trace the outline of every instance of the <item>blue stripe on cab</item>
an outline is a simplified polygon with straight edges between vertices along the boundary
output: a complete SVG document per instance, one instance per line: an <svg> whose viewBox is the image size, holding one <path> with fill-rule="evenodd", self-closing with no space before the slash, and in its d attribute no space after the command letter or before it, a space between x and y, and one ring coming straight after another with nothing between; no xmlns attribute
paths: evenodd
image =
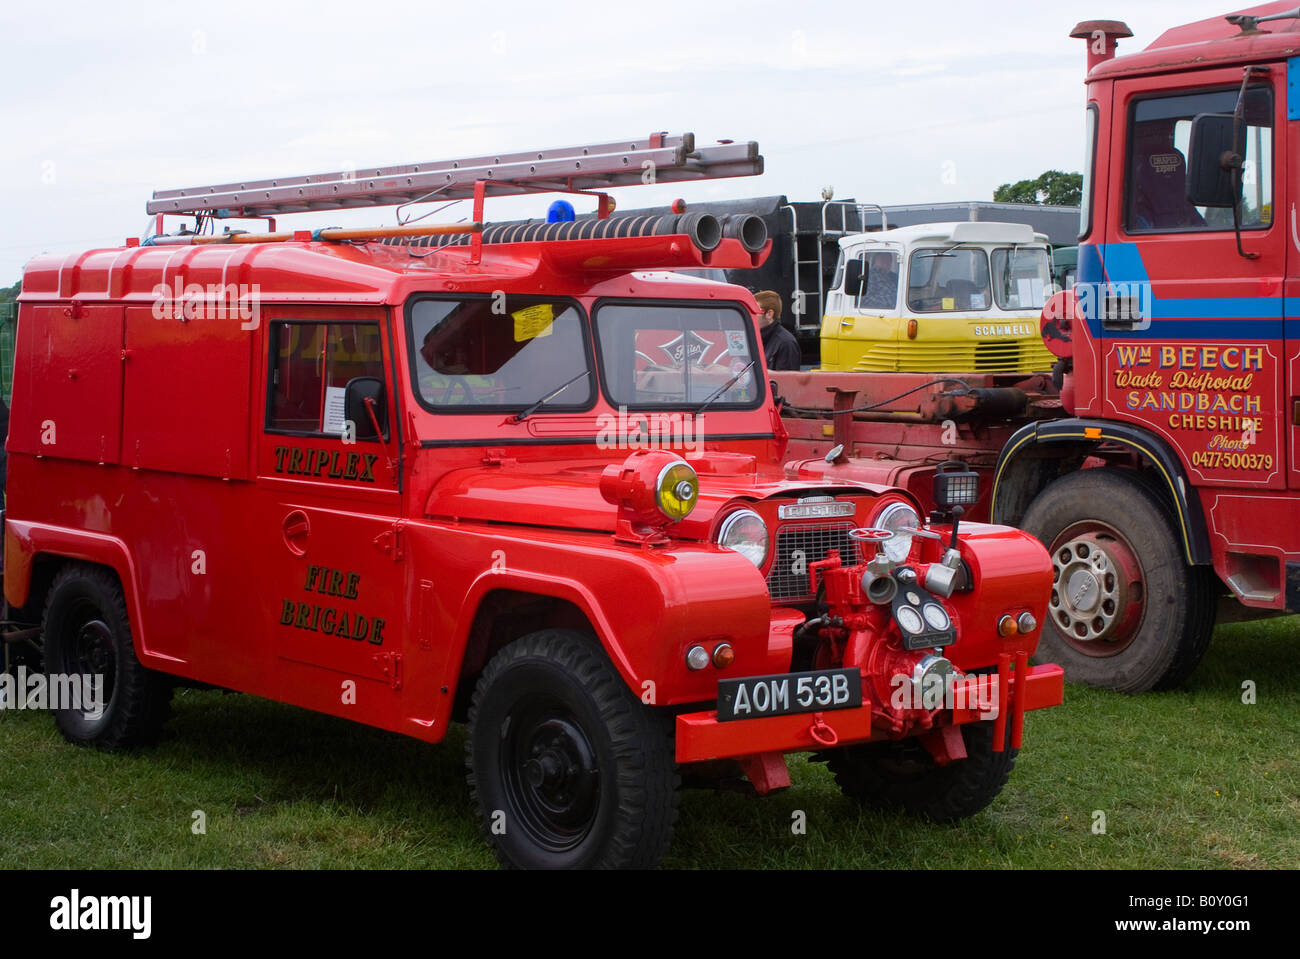
<svg viewBox="0 0 1300 959"><path fill-rule="evenodd" d="M1300 119L1300 57L1293 57L1287 60L1287 117L1289 121Z"/></svg>
<svg viewBox="0 0 1300 959"><path fill-rule="evenodd" d="M1284 297L1188 297L1162 298L1154 295L1154 288L1149 288L1152 326L1136 331L1102 330L1100 320L1089 317L1089 327L1094 336L1119 339L1277 340L1300 336L1300 313L1283 318L1285 303ZM1108 244L1081 244L1079 254L1079 283L1105 287L1109 284L1150 284L1150 279L1137 243L1112 243ZM1300 56L1289 61L1289 80L1300 85ZM1296 87L1296 102L1300 105L1300 86Z"/></svg>

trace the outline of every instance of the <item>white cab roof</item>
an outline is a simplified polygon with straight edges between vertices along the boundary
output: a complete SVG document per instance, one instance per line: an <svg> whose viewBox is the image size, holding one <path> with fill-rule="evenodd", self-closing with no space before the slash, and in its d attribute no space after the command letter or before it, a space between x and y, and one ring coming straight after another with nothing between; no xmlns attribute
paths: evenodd
<svg viewBox="0 0 1300 959"><path fill-rule="evenodd" d="M980 221L960 221L909 226L881 232L856 234L841 238L839 242L841 248L856 247L863 244L879 243L900 244L906 246L921 242L981 245L1011 245L1046 244L1047 235L1035 233L1029 224Z"/></svg>

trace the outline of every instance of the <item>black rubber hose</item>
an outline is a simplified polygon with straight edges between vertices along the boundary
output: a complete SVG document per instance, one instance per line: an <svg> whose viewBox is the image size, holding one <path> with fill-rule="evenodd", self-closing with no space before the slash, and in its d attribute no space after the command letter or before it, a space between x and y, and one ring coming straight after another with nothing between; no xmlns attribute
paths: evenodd
<svg viewBox="0 0 1300 959"><path fill-rule="evenodd" d="M767 241L768 233L766 224L761 217L750 214L728 214L721 218L722 233L724 237L738 239L747 252L754 253L760 252Z"/></svg>
<svg viewBox="0 0 1300 959"><path fill-rule="evenodd" d="M723 229L717 218L708 213L688 213L681 215L611 217L604 220L592 217L568 222L518 221L486 225L482 232L482 242L488 244L618 238L686 234L698 249L708 252L718 247L723 235ZM469 234L404 238L388 238L383 242L393 245L428 247L464 246L472 242Z"/></svg>

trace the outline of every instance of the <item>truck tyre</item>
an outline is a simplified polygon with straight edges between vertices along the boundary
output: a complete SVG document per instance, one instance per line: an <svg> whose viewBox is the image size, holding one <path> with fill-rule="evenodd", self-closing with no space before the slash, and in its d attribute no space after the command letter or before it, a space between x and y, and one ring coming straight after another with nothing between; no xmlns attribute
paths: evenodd
<svg viewBox="0 0 1300 959"><path fill-rule="evenodd" d="M1130 470L1090 469L1072 472L1047 485L1026 511L1021 527L1036 536L1048 549L1053 562L1054 584L1035 660L1063 665L1067 679L1132 694L1176 686L1191 674L1207 649L1213 629L1217 598L1212 570L1187 566L1174 519L1151 484Z"/></svg>
<svg viewBox="0 0 1300 959"><path fill-rule="evenodd" d="M55 723L68 742L110 750L155 742L169 713L173 685L166 677L143 666L136 657L124 596L116 577L102 568L74 565L64 568L54 579L47 599L43 625L44 654L47 677L73 676L84 691L83 677L102 677L102 700L95 709L54 709Z"/></svg>
<svg viewBox="0 0 1300 959"><path fill-rule="evenodd" d="M680 798L669 720L642 703L628 688L593 637L569 630L549 629L527 635L501 650L490 662L476 685L468 717L467 760L471 793L483 831L503 865L520 868L647 868L657 865L669 846Z"/></svg>
<svg viewBox="0 0 1300 959"><path fill-rule="evenodd" d="M940 767L917 738L854 745L826 751L828 767L844 795L868 807L901 811L937 822L953 822L973 816L991 803L1003 789L1014 766L1017 751L1008 745L1001 753L993 751L993 722L983 721L962 726L967 758Z"/></svg>

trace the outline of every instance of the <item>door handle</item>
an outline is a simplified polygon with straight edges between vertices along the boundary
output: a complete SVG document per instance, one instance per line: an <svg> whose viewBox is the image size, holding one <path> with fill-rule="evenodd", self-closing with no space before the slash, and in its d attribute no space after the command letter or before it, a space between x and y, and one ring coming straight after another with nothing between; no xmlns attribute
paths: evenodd
<svg viewBox="0 0 1300 959"><path fill-rule="evenodd" d="M294 510L286 515L282 523L282 531L283 539L287 549L296 556L303 556L306 552L308 538L310 534L310 519L302 510Z"/></svg>
<svg viewBox="0 0 1300 959"><path fill-rule="evenodd" d="M1102 327L1107 330L1132 330L1140 323L1148 318L1143 315L1139 299L1134 296L1119 296L1107 295L1102 302Z"/></svg>

